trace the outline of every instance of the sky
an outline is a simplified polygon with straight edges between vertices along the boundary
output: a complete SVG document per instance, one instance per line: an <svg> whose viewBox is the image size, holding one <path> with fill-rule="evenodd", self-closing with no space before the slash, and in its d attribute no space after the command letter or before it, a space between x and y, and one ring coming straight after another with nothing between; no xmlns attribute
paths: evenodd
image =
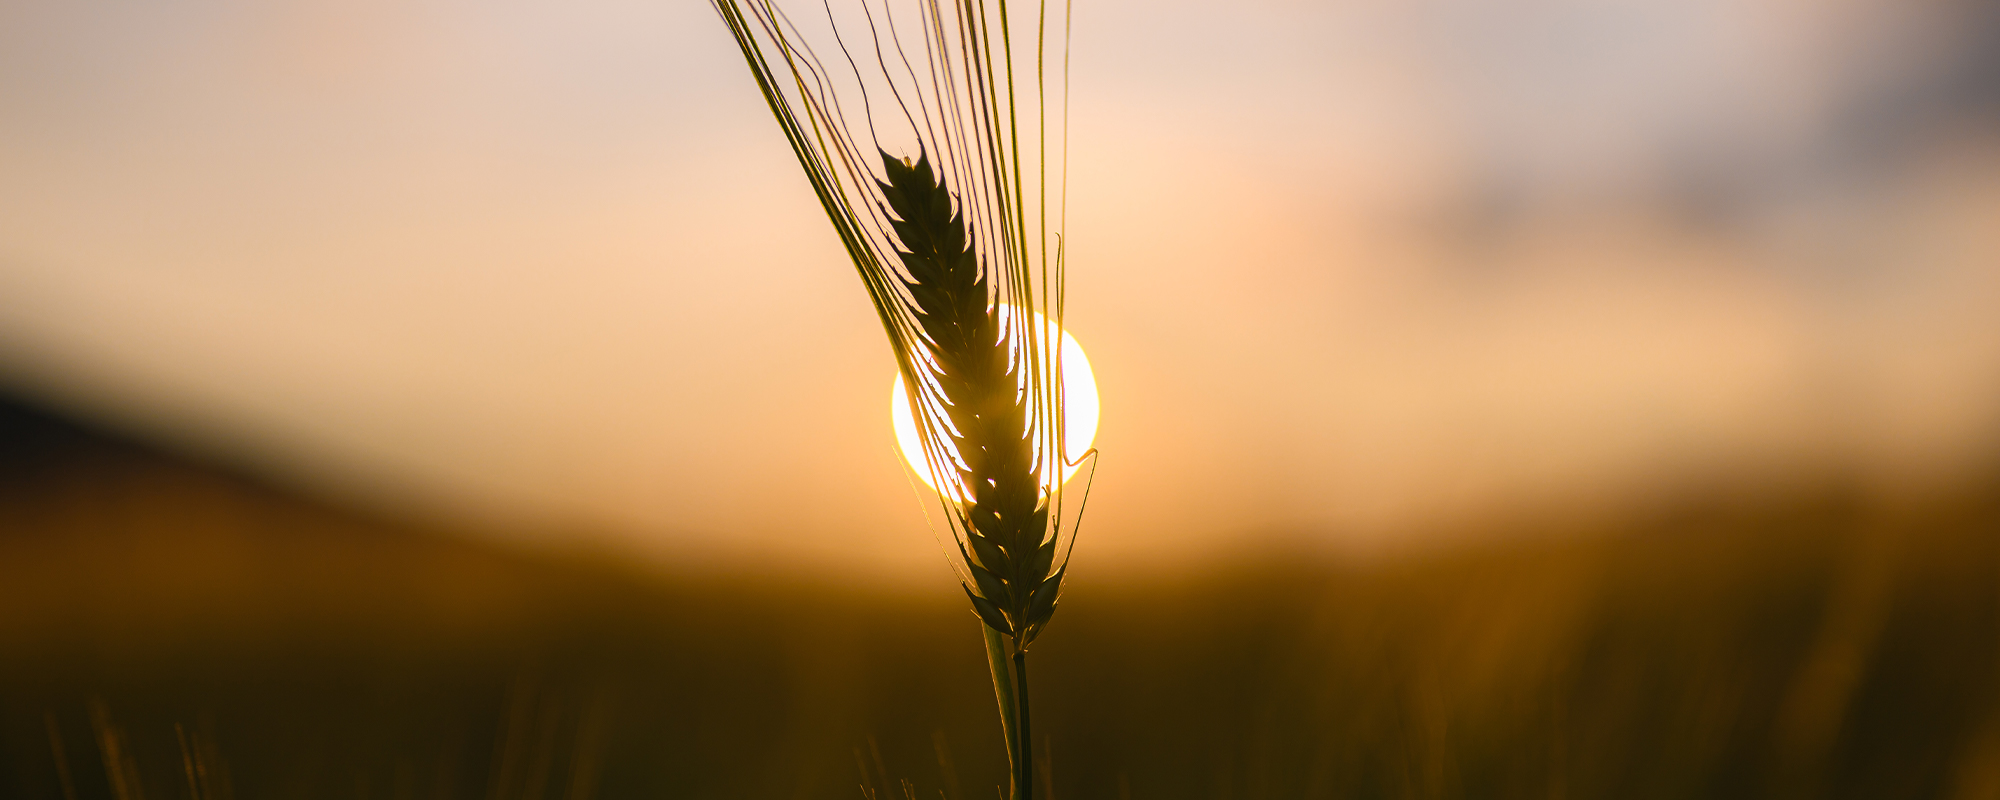
<svg viewBox="0 0 2000 800"><path fill-rule="evenodd" d="M2000 13L1953 2L1716 0L1148 3L1083 0L1074 6L1067 325L1090 354L1102 394L1101 459L1079 557L1105 564L1196 563L1230 549L1299 544L1361 554L1431 548L1507 513L1633 508L1694 486L1776 491L1830 475L1855 476L1888 492L1946 485L2000 445L2000 46ZM946 575L889 429L890 351L862 289L720 23L704 2L14 1L0 7L0 377L17 391L325 495L528 541L605 550L655 563L834 564L868 575Z"/></svg>

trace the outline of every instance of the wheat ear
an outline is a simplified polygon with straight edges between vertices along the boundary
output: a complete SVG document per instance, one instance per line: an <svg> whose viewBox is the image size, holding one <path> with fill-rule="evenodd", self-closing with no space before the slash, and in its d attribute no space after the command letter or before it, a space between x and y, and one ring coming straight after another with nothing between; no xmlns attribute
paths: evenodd
<svg viewBox="0 0 2000 800"><path fill-rule="evenodd" d="M1051 230L1046 163L1037 167L1038 214L1030 215L1016 98L1028 92L1043 104L1042 52L1047 10L1037 12L1033 85L1016 79L1007 0L914 0L918 25L900 28L886 1L878 12L861 2L876 71L868 78L838 29L832 33L843 60L830 69L771 0L710 0L735 38L756 83L861 278L882 323L906 386L940 504L947 508L961 585L983 627L1011 761L1015 800L1030 800L1033 784L1025 652L1053 615L1066 571L1060 474L1065 463L1060 353L1063 312L1062 211ZM894 158L879 144L877 124L899 127L917 144L914 158ZM1048 115L1038 113L1037 156L1047 151ZM846 107L835 88L850 73L854 79Z"/></svg>
<svg viewBox="0 0 2000 800"><path fill-rule="evenodd" d="M949 426L944 432L957 456L958 484L970 489L963 513L968 524L960 540L964 561L978 589L964 588L977 614L989 627L1018 641L1014 650L1023 650L1053 613L1062 572L1052 575L1056 550L1028 423L1031 396L1019 391L1014 353L1011 331L1004 332L999 308L988 304L988 283L952 199L923 157L907 162L883 154L885 181L878 183L890 212L911 305L924 336L928 358L919 359L938 392Z"/></svg>

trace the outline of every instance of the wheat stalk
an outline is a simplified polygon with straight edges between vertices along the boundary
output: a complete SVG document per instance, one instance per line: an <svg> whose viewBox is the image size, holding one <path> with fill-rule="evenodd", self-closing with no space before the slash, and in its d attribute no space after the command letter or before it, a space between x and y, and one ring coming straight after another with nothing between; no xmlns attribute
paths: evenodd
<svg viewBox="0 0 2000 800"><path fill-rule="evenodd" d="M865 21L867 47L850 48L828 0L820 3L846 70L820 59L794 21L769 0L710 0L738 44L762 93L864 284L891 344L954 544L953 565L982 624L1013 769L1013 797L1028 800L1033 790L1025 654L1056 609L1077 527L1063 530L1063 469L1091 456L1064 452L1060 347L1063 325L1063 221L1066 189L1058 191L1055 225L1049 222L1048 114L1045 87L1046 4L1034 13L1033 79L1016 74L1013 17L1005 0L913 0L917 21L898 20L887 0L877 9L860 0L851 9ZM915 156L893 157L878 134L884 127L914 143ZM1068 11L1063 9L1063 80L1066 85ZM1032 150L1033 175L1023 170L1024 150ZM1022 140L1023 116L1038 138ZM1034 105L1024 114L1020 98L1031 91Z"/></svg>

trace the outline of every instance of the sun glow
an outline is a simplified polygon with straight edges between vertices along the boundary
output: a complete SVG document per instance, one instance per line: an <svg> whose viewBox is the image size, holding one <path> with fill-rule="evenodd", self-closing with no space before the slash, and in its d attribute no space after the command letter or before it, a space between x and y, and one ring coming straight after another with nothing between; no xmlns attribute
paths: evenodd
<svg viewBox="0 0 2000 800"><path fill-rule="evenodd" d="M1072 334L1064 329L1061 337L1060 364L1063 388L1064 450L1067 461L1078 461L1093 443L1100 415L1100 405L1093 372L1083 349ZM934 490L938 487L927 463L903 376L899 372L894 379L891 400L892 419L898 444L906 461L921 479ZM1033 316L1052 339L1057 327L1038 311ZM1055 489L1054 470L1043 468L1045 492ZM1079 464L1066 464L1060 473L1066 482L1080 468ZM958 455L947 440L948 457L956 462ZM1049 459L1037 445L1037 460L1046 463ZM954 494L965 497L963 489L959 488ZM1019 384L1025 388L1024 378Z"/></svg>

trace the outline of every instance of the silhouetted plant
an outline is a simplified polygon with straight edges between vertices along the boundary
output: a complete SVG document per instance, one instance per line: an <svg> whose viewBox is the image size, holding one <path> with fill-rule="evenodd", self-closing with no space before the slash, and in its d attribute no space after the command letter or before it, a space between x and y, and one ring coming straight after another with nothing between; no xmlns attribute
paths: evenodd
<svg viewBox="0 0 2000 800"><path fill-rule="evenodd" d="M1013 769L1013 797L1026 800L1033 790L1025 652L1055 612L1076 531L1064 530L1062 475L1091 454L1065 453L1061 348L1063 309L1062 190L1058 190L1056 222L1050 226L1047 156L1050 118L1045 87L1046 4L1016 21L1004 0L915 1L916 28L889 7L851 6L856 19L843 27L830 4L821 4L841 61L829 69L791 18L769 0L711 0L732 34L873 301L905 382L931 477L953 533L953 566L986 633L988 654ZM1032 82L1015 71L1014 21L1034 23ZM885 128L913 144L915 155L892 156L877 132ZM859 61L840 31L865 24L867 48ZM1020 137L1025 126L1039 137L1031 143ZM1032 108L1020 100L1032 89Z"/></svg>

